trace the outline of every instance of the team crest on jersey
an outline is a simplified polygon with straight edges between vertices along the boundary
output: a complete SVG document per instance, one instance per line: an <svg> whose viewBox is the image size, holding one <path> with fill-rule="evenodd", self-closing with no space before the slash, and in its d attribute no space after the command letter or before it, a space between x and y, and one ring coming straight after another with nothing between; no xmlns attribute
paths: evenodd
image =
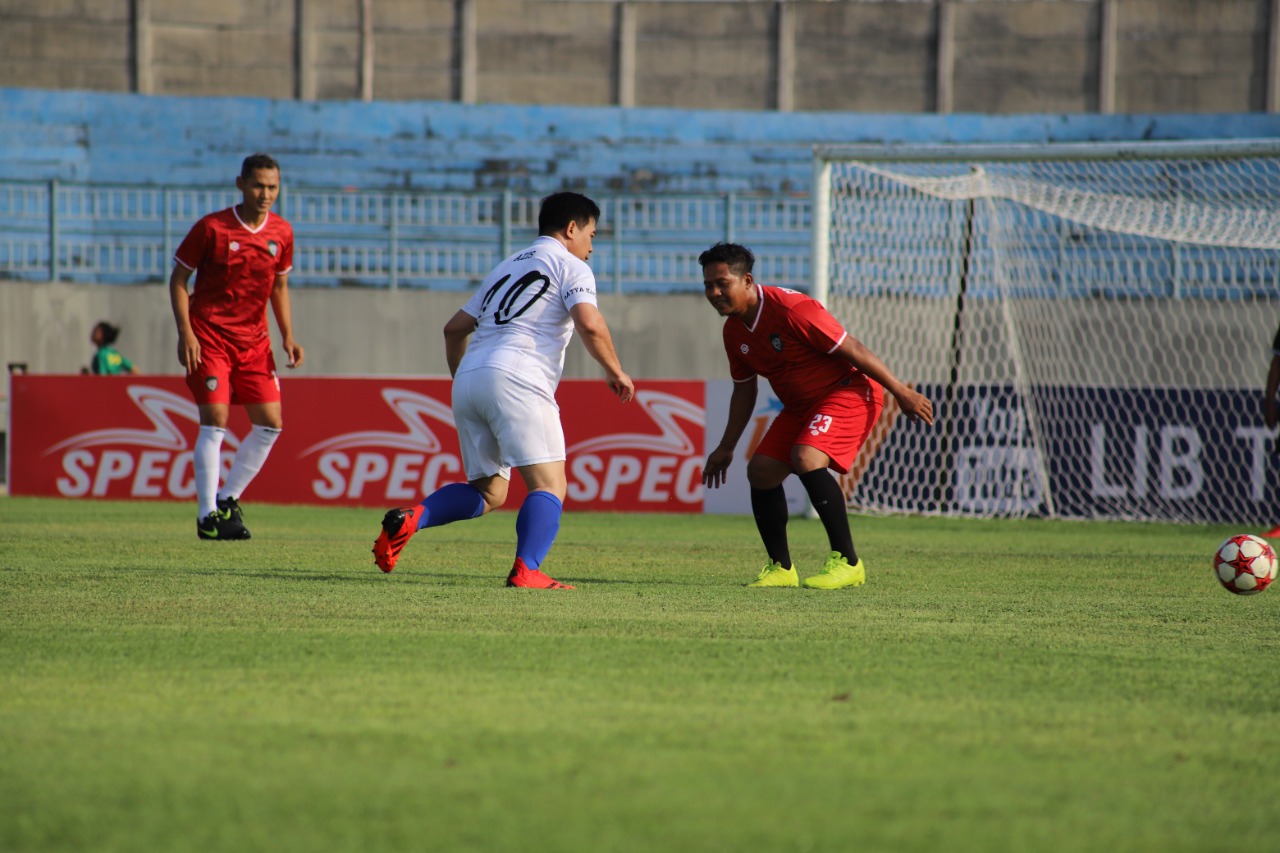
<svg viewBox="0 0 1280 853"><path fill-rule="evenodd" d="M230 250L234 252L239 250L240 244L236 241L232 241L229 246Z"/></svg>
<svg viewBox="0 0 1280 853"><path fill-rule="evenodd" d="M749 351L749 347L746 343L740 344L740 350L745 356Z"/></svg>
<svg viewBox="0 0 1280 853"><path fill-rule="evenodd" d="M217 377L212 376L205 378L205 386L207 390L211 392L216 390L218 386L218 381Z"/></svg>
<svg viewBox="0 0 1280 853"><path fill-rule="evenodd" d="M781 352L783 348L783 344L782 340L778 334L772 334L770 337L770 343L773 349L778 352Z"/></svg>
<svg viewBox="0 0 1280 853"><path fill-rule="evenodd" d="M273 240L269 240L267 243L267 249L270 255L274 257L278 255L279 250L279 246L277 242Z"/></svg>

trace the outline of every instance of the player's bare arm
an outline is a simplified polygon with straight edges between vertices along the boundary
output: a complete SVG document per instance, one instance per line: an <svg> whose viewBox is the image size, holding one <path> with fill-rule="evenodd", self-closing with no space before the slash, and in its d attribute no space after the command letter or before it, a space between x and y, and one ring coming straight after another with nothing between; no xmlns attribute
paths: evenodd
<svg viewBox="0 0 1280 853"><path fill-rule="evenodd" d="M304 357L303 348L294 340L291 318L291 305L288 288L288 273L277 275L270 297L274 315L282 337L282 345L288 359L287 364L288 368L296 368L302 365Z"/></svg>
<svg viewBox="0 0 1280 853"><path fill-rule="evenodd" d="M570 308L570 313L577 331L589 354L606 370L608 386L623 403L630 401L634 395L634 384L630 376L624 372L617 356L605 318L596 306L585 303L578 303Z"/></svg>
<svg viewBox="0 0 1280 853"><path fill-rule="evenodd" d="M717 446L709 455L703 469L702 482L707 488L717 488L726 482L727 470L732 461L734 451L754 412L758 391L758 380L753 376L750 380L735 383L731 395L726 426L721 440Z"/></svg>
<svg viewBox="0 0 1280 853"><path fill-rule="evenodd" d="M934 424L934 414L932 402L922 394L900 381L880 359L852 335L847 335L835 353L879 383L896 398L903 413L911 420L920 420L929 425Z"/></svg>
<svg viewBox="0 0 1280 853"><path fill-rule="evenodd" d="M188 285L192 271L181 264L175 264L169 284L171 306L177 327L178 337L177 353L179 362L184 366L187 374L191 374L200 363L200 346L191 326L189 312L190 297L188 289Z"/></svg>
<svg viewBox="0 0 1280 853"><path fill-rule="evenodd" d="M477 318L460 309L450 319L443 328L446 359L450 375L455 376L459 365L466 351L470 335L474 332L477 322Z"/></svg>

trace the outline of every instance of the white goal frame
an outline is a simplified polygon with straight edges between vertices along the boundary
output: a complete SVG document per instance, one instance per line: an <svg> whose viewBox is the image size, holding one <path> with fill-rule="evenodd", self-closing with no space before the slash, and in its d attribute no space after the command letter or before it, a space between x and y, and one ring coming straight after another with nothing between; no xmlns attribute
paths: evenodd
<svg viewBox="0 0 1280 853"><path fill-rule="evenodd" d="M813 148L813 179L811 199L812 251L810 295L826 304L829 292L830 277L829 226L831 211L831 165L837 161L894 162L941 162L994 161L1179 159L1197 157L1207 157L1220 159L1269 156L1280 156L1280 139L1248 139L1242 140L1169 141L1106 143L907 145L818 145Z"/></svg>
<svg viewBox="0 0 1280 853"><path fill-rule="evenodd" d="M1036 405L1023 405L1019 414L1032 439L1027 447L1021 447L1040 493L1033 509L1028 503L991 501L981 506L956 507L940 500L935 507L881 501L877 496L859 492L858 480L844 483L851 508L867 511L900 511L952 515L1078 517L1182 521L1241 521L1271 524L1280 520L1280 486L1274 464L1257 462L1264 446L1259 434L1261 392L1272 335L1280 318L1280 263L1273 260L1280 257L1280 171L1268 164L1265 182L1261 183L1256 207L1237 208L1221 230L1191 209L1192 231L1170 237L1161 229L1126 225L1110 230L1110 221L1133 216L1140 206L1151 204L1168 221L1168 209L1177 209L1181 199L1152 201L1137 192L1131 200L1121 194L1109 195L1116 208L1075 220L1073 214L1039 208L1035 216L1051 215L1102 238L1095 239L1100 263L1106 259L1107 244L1114 239L1117 253L1138 251L1120 244L1127 239L1137 241L1168 240L1176 266L1182 246L1191 256L1204 251L1245 252L1258 251L1275 284L1269 294L1251 293L1243 297L1225 297L1220 304L1211 297L1173 293L1152 299L1090 294L1088 298L1105 307L1109 298L1130 312L1142 310L1142 300L1188 300L1184 303L1172 302L1186 322L1184 334L1193 341L1207 329L1242 324L1240 352L1228 354L1227 367L1212 366L1219 374L1207 380L1202 375L1184 381L1177 375L1130 383L1103 381L1096 388L1083 381L1087 394L1180 394L1197 399L1231 391L1235 397L1214 396L1212 404L1240 408L1239 417L1222 426L1224 440L1214 426L1166 424L1172 444L1158 449L1175 455L1174 465L1186 465L1179 440L1193 444L1234 439L1247 445L1246 498L1219 501L1219 505L1196 506L1196 502L1213 504L1212 489L1221 485L1231 464L1215 462L1174 484L1166 481L1174 475L1186 475L1187 471L1160 472L1166 479L1157 485L1174 498L1141 502L1123 492L1121 467L1105 453L1095 453L1090 473L1093 491L1109 499L1082 508L1079 501L1061 506L1051 486L1055 461L1044 446L1044 416ZM1236 161L1280 161L1280 139L1084 143L917 145L818 145L813 149L813 181L811 199L812 233L810 294L832 310L855 335L884 357L875 344L862 336L858 322L877 309L861 310L870 301L882 310L916 310L912 295L891 295L892 276L887 276L876 297L854 296L841 303L842 293L833 291L833 239L843 223L833 220L833 191L839 176L833 175L834 169L865 169L882 173L892 182L899 168L909 185L921 167L951 169L952 177L922 179L941 185L948 181L963 182L963 169L979 172L986 163L1012 168L1051 169L1053 164L1070 164L1068 168L1118 168L1137 161L1169 161L1180 166L1200 161L1213 165ZM1018 315L1020 307L1003 306L1001 358L1014 364L1015 380L1007 380L1019 396L1032 390L1034 370L1020 364L1028 334L1039 334L1056 322L1053 298L1036 297L1046 318L1027 325ZM1000 189L968 197L969 212L964 228L973 228L972 205L989 202L1016 205L1021 199L1000 196ZM1147 486L1139 481L1138 465L1150 462L1135 448L1130 492L1145 499ZM907 373L889 357L884 359L903 381L929 383L929 379ZM1109 424L1092 424L1094 446L1107 444ZM962 283L954 320L958 336L964 295ZM1093 191L1066 189L1063 195L1100 196ZM1125 424L1146 438L1148 426ZM911 203L895 199L897 216ZM1181 493L1195 486L1198 498L1185 498ZM967 233L963 265L969 266L969 250ZM948 394L957 383L953 364ZM1001 296L992 301L1016 302L1013 297ZM959 189L948 201L965 198ZM897 246L884 246L881 251L891 253ZM926 204L929 191L918 193ZM1195 363L1201 373L1211 369ZM1275 444L1268 438L1268 453ZM910 196L916 187L902 191ZM1089 304L1087 298L1072 304ZM1194 363L1196 353L1186 355ZM1239 203L1229 199L1223 205Z"/></svg>

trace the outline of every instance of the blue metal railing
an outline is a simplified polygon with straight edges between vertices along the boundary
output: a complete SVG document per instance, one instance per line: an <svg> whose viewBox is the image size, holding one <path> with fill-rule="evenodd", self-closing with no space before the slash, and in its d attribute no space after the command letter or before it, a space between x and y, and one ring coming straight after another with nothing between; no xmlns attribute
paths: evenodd
<svg viewBox="0 0 1280 853"><path fill-rule="evenodd" d="M507 191L453 192L366 190L296 187L283 193L277 209L296 229L294 286L461 289L474 288L500 259L534 238L539 197ZM0 181L0 279L121 284L166 281L177 245L200 215L236 204L240 195L231 188L81 184L54 181ZM808 196L727 194L598 196L603 212L592 261L602 291L633 294L686 291L700 286L699 253L716 241L743 242L757 252L757 280L805 291L810 287L811 213ZM1280 286L1280 252L1163 245L1161 241L1129 237L1124 244L1095 245L1089 234L1051 216L1028 213L1017 236L1027 293L1016 287L1012 295L1065 298L1191 298L1230 299L1275 294ZM949 299L958 255L957 216L942 205L933 210L848 197L839 203L851 246L832 245L832 264L861 295L891 292ZM976 239L970 297L994 298L1001 292L988 238Z"/></svg>
<svg viewBox="0 0 1280 853"><path fill-rule="evenodd" d="M474 287L500 259L535 237L539 197L509 192L452 193L296 187L283 193L276 210L295 227L294 284L304 286L408 287L457 290ZM0 278L105 283L141 283L167 280L175 248L198 217L238 202L235 190L200 187L134 186L0 181ZM726 195L664 195L597 196L603 211L592 262L602 290L622 293L683 291L701 285L697 254L718 240L738 240L753 246L760 258L756 275L766 282L805 290L808 286L809 212L807 197Z"/></svg>

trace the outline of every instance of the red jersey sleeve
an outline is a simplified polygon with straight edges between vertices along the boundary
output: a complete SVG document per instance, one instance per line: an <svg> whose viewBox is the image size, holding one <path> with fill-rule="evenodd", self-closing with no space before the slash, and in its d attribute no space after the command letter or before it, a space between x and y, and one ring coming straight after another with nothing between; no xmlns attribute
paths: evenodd
<svg viewBox="0 0 1280 853"><path fill-rule="evenodd" d="M293 255L294 239L291 225L283 237L278 259L276 276L287 275L292 270L293 264Z"/></svg>
<svg viewBox="0 0 1280 853"><path fill-rule="evenodd" d="M834 352L847 336L847 332L838 320L827 311L817 300L805 299L791 306L789 317L796 335L818 351L827 354Z"/></svg>
<svg viewBox="0 0 1280 853"><path fill-rule="evenodd" d="M193 226L175 252L174 260L190 270L196 270L204 258L210 242L211 230L207 217L203 217Z"/></svg>

